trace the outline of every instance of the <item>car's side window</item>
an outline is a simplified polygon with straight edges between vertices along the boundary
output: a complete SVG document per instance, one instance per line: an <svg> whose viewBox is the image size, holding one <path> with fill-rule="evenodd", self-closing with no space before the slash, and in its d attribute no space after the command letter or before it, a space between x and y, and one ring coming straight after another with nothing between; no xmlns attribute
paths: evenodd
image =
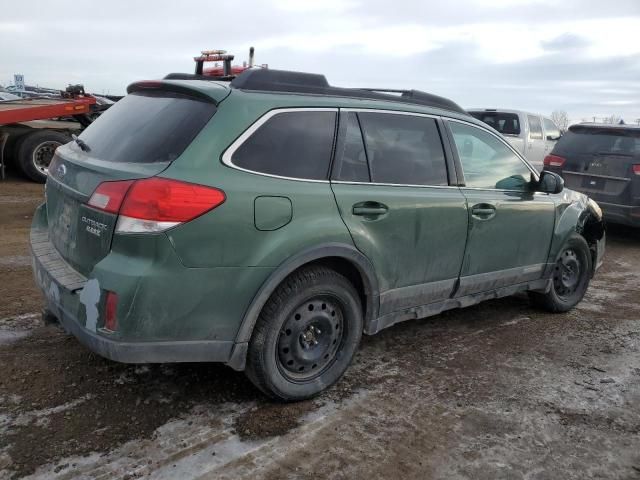
<svg viewBox="0 0 640 480"><path fill-rule="evenodd" d="M494 135L480 128L457 122L451 121L449 123L456 147L464 173L466 187L476 188L515 190L524 191L529 189L532 178L531 171L513 151L502 141Z"/></svg>
<svg viewBox="0 0 640 480"><path fill-rule="evenodd" d="M336 157L333 178L337 180L355 182L370 182L370 174L362 134L356 112L347 112L341 114L339 131L336 152Z"/></svg>
<svg viewBox="0 0 640 480"><path fill-rule="evenodd" d="M529 127L529 139L543 139L542 126L539 117L530 115L527 116Z"/></svg>
<svg viewBox="0 0 640 480"><path fill-rule="evenodd" d="M547 118L543 118L544 126L545 131L547 139L556 139L560 137L560 131L553 121Z"/></svg>
<svg viewBox="0 0 640 480"><path fill-rule="evenodd" d="M417 185L448 185L447 171L444 152L436 121L427 117L389 113L359 112L358 116L364 137L367 157L371 174L371 182L378 183Z"/></svg>
<svg viewBox="0 0 640 480"><path fill-rule="evenodd" d="M238 167L257 172L286 177L321 180L327 179L332 150L336 120L336 111L302 111L278 113L270 118L263 124L232 154L231 162Z"/></svg>

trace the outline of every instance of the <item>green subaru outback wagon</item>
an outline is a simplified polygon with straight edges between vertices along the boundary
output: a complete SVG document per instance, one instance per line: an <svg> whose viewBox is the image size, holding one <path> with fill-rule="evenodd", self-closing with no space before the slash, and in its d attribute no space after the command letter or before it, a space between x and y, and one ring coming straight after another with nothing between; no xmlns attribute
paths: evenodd
<svg viewBox="0 0 640 480"><path fill-rule="evenodd" d="M534 304L555 312L566 311L580 302L603 256L605 236L599 206L581 194L563 188L562 178L551 172L538 173L499 134L446 99L415 90L396 93L331 87L322 75L272 70L248 70L229 82L173 73L162 80L133 83L125 96L72 142L58 149L49 170L45 202L35 213L30 239L35 277L46 298L45 320L56 320L90 349L109 359L130 363L171 362L222 362L245 373L259 389L275 399L296 400L311 397L339 380L351 361L363 334L373 334L396 323L528 290Z"/></svg>

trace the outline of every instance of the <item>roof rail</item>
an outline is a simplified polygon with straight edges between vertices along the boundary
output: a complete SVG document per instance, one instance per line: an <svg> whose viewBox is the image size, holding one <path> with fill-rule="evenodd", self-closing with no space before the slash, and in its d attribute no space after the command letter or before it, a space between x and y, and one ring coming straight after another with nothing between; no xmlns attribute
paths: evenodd
<svg viewBox="0 0 640 480"><path fill-rule="evenodd" d="M230 84L232 88L270 92L278 92L312 94L391 101L410 104L414 104L433 107L465 114L468 113L458 105L449 99L417 90L407 90L360 88L344 88L330 86L324 75L310 73L268 69L250 69L243 72L232 80ZM400 96L388 94L390 93L401 93Z"/></svg>

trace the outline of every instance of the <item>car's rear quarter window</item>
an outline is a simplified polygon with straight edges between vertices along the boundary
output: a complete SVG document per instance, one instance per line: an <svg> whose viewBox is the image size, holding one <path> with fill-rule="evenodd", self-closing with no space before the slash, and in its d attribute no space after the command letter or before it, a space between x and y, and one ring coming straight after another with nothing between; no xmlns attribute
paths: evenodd
<svg viewBox="0 0 640 480"><path fill-rule="evenodd" d="M216 110L215 104L188 96L164 91L136 92L128 95L111 107L84 131L80 137L90 148L89 155L97 159L114 162L130 162L139 163L170 162L177 159L214 114Z"/></svg>
<svg viewBox="0 0 640 480"><path fill-rule="evenodd" d="M230 160L235 166L255 172L285 177L318 180L327 179L333 146L334 134L336 123L336 111L299 111L277 113L260 126L256 131L233 152Z"/></svg>

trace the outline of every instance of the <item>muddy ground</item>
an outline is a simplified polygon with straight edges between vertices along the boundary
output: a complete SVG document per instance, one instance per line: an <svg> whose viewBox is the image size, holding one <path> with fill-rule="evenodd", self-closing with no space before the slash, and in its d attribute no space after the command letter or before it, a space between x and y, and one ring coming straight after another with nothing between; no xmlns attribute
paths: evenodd
<svg viewBox="0 0 640 480"><path fill-rule="evenodd" d="M14 177L0 184L0 478L70 479L75 478L223 478L230 479L329 478L344 479L363 478L574 479L597 478L640 479L640 231L623 228L610 228L606 261L578 309L566 314L550 315L531 308L525 295L509 298L423 320L403 323L364 340L354 364L340 383L316 400L288 405L270 403L242 375L224 366L204 364L125 366L99 358L54 327L39 324L40 296L33 286L26 245L32 211L41 200L43 187Z"/></svg>

